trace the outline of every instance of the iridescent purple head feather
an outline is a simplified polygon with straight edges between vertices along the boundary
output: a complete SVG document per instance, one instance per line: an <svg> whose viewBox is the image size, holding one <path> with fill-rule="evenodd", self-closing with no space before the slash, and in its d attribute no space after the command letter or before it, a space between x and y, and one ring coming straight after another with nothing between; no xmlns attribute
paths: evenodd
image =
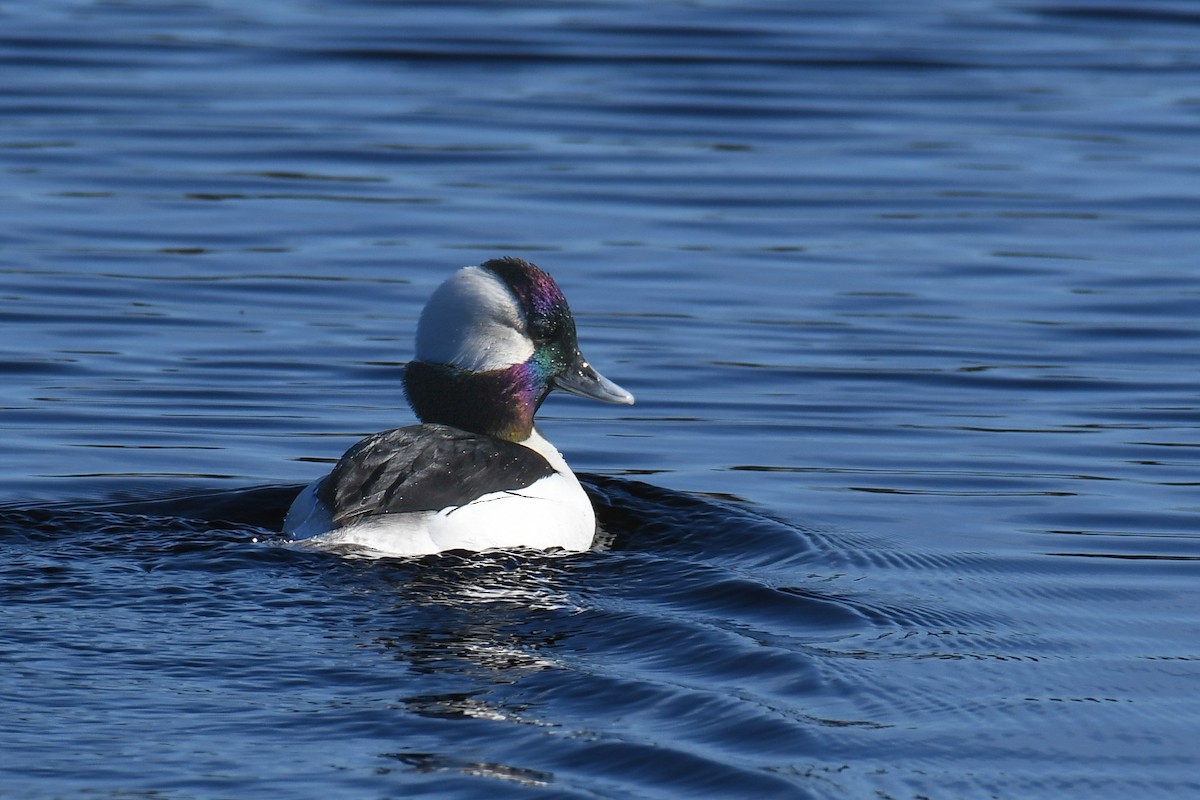
<svg viewBox="0 0 1200 800"><path fill-rule="evenodd" d="M575 343L575 324L565 297L552 277L533 264L518 258L506 257L484 262L481 266L499 276L507 285L519 302L525 316L528 333L535 343L552 339L561 334L569 334L571 345Z"/></svg>
<svg viewBox="0 0 1200 800"><path fill-rule="evenodd" d="M417 358L406 369L405 386L410 404L423 422L436 422L516 441L529 437L535 413L553 387L607 402L632 404L632 395L598 374L579 353L574 320L561 290L550 276L531 263L508 257L490 260L477 267L466 267L447 280L431 297L418 325Z"/></svg>

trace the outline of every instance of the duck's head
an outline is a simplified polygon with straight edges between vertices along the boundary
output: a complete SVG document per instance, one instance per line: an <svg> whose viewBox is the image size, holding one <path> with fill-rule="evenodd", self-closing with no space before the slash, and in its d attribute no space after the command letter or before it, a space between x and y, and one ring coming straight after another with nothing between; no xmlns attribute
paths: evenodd
<svg viewBox="0 0 1200 800"><path fill-rule="evenodd" d="M574 318L560 289L550 276L528 261L506 257L461 269L442 284L427 302L417 326L416 359L407 365L404 385L410 405L422 422L439 423L520 442L531 434L535 413L553 388L610 403L633 404L634 396L590 367L578 348Z"/></svg>

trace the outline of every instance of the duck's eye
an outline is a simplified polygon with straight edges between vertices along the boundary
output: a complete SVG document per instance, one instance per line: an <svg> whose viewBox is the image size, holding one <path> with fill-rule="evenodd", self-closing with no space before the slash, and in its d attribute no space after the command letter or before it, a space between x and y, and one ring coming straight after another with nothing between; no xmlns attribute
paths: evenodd
<svg viewBox="0 0 1200 800"><path fill-rule="evenodd" d="M542 315L533 315L529 321L529 332L531 337L536 341L543 342L552 340L558 337L561 332L561 321L556 317L550 317Z"/></svg>

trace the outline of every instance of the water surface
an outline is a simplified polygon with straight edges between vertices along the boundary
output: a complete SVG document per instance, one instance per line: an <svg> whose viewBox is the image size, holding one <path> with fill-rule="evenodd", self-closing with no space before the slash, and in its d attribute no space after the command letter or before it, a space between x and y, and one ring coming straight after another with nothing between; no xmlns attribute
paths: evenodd
<svg viewBox="0 0 1200 800"><path fill-rule="evenodd" d="M1185 2L701 3L197 3L50 2L0 11L0 422L6 454L0 487L0 719L0 794L24 797L813 797L1182 797L1196 794L1200 420L1198 228L1200 16ZM452 269L505 253L532 259L555 275L573 305L588 359L639 398L629 410L552 397L541 413L544 431L586 478L613 540L609 548L579 555L512 553L368 562L283 547L272 534L291 491L316 476L361 435L410 421L399 383L421 304Z"/></svg>

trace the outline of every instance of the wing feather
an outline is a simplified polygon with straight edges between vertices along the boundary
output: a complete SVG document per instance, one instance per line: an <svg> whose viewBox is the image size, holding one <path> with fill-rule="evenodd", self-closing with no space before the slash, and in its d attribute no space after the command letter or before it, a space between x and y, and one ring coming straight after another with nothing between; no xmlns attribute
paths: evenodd
<svg viewBox="0 0 1200 800"><path fill-rule="evenodd" d="M318 495L331 511L334 526L342 527L369 516L388 513L412 513L461 506L490 492L524 488L555 472L543 456L519 444L442 425L422 424L388 430L366 437L350 448L320 485Z"/></svg>

